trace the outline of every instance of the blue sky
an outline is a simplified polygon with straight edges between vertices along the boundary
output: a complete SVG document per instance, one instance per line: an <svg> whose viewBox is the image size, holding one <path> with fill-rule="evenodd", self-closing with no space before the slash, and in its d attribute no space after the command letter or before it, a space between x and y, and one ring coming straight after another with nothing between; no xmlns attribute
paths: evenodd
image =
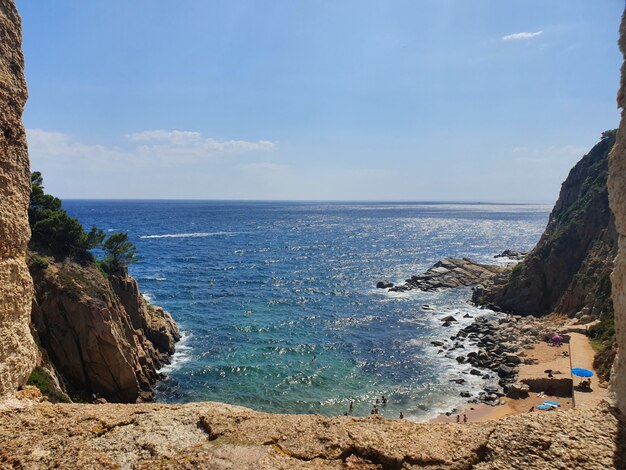
<svg viewBox="0 0 626 470"><path fill-rule="evenodd" d="M619 115L615 102L621 58L616 45L620 16L625 6L622 0L507 1L495 0L316 1L162 0L15 0L23 18L26 71L30 95L24 117L28 133L32 168L43 172L47 191L64 198L145 198L554 201L570 168L598 139L603 130L617 127Z"/></svg>

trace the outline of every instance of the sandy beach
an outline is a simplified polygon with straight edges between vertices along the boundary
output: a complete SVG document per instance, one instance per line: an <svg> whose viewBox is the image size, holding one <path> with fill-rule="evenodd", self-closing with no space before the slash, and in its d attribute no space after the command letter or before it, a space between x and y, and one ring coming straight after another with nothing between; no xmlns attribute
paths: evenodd
<svg viewBox="0 0 626 470"><path fill-rule="evenodd" d="M501 404L494 406L482 403L460 403L457 407L462 412L448 416L443 414L431 420L431 422L444 423L464 422L464 415L467 416L467 422L481 422L500 419L508 416L531 412L540 413L551 413L535 409L546 400L560 403L559 409L588 408L597 405L606 396L606 387L592 379L592 390L583 392L575 389L572 398L571 387L566 386L567 380L572 380L571 367L580 367L593 370L594 351L587 335L583 333L586 327L565 322L561 316L552 315L546 318L546 328L549 332L556 322L561 322L560 332L569 336L569 342L555 348L544 341L538 341L524 349L520 354L527 360L519 366L517 381L530 385L531 390L526 398L513 399L502 396ZM576 386L581 379L574 377L573 382ZM552 377L547 376L546 370L552 370Z"/></svg>

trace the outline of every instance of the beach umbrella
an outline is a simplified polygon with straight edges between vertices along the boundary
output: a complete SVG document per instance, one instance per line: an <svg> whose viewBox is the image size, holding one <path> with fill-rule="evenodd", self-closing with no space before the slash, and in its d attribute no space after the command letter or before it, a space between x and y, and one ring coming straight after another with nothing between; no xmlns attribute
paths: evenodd
<svg viewBox="0 0 626 470"><path fill-rule="evenodd" d="M591 377L594 375L592 371L582 368L573 368L572 371L573 374L580 377Z"/></svg>
<svg viewBox="0 0 626 470"><path fill-rule="evenodd" d="M563 337L559 335L555 335L551 338L553 342L554 341L559 341L557 342L563 341Z"/></svg>

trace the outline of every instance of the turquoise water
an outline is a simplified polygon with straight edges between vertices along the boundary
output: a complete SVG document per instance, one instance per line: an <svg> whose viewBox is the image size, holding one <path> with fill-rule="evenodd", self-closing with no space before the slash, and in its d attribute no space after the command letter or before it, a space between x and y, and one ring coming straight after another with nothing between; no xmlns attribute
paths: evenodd
<svg viewBox="0 0 626 470"><path fill-rule="evenodd" d="M471 288L431 293L416 292L391 294L375 288L376 282L384 278L396 283L424 270L444 256L468 256L478 261L494 263L493 256L507 248L529 249L536 243L547 221L548 206L465 204L161 201L66 201L63 206L86 226L96 225L108 231L127 230L142 259L130 268L147 298L169 310L185 334L172 364L164 369L169 378L158 386L157 399L164 402L221 401L270 412L344 414L351 400L355 401L354 415L368 415L376 398L385 395L390 402L380 410L383 415L396 417L401 410L408 418L423 419L457 404L459 392L483 382L467 373L470 368L438 353L429 341L445 338L473 320L460 317L483 313L467 303ZM453 313L461 322L453 329L442 328L440 318ZM449 381L459 376L469 381L463 386ZM422 311L422 304L434 306L434 311Z"/></svg>

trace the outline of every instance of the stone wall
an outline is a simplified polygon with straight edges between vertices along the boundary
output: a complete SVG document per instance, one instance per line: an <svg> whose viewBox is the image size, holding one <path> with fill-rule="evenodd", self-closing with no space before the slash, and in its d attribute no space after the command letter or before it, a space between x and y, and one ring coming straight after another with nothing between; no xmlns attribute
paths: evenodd
<svg viewBox="0 0 626 470"><path fill-rule="evenodd" d="M610 156L609 165L609 197L610 205L615 217L616 228L619 235L618 252L614 265L614 270L612 275L613 289L613 300L615 312L616 333L618 352L613 368L611 388L612 395L616 405L622 412L626 413L626 258L626 111L626 61L622 66L622 74L621 87L617 97L618 105L621 109L621 120L616 142ZM626 59L626 15L624 15L621 23L619 46Z"/></svg>
<svg viewBox="0 0 626 470"><path fill-rule="evenodd" d="M27 91L24 75L24 60L21 45L21 20L12 0L0 0L0 339L0 396L10 392L25 383L35 365L38 353L29 329L30 307L33 288L25 260L27 245L30 235L27 213L30 190L30 173L25 131L21 119L27 96Z"/></svg>

